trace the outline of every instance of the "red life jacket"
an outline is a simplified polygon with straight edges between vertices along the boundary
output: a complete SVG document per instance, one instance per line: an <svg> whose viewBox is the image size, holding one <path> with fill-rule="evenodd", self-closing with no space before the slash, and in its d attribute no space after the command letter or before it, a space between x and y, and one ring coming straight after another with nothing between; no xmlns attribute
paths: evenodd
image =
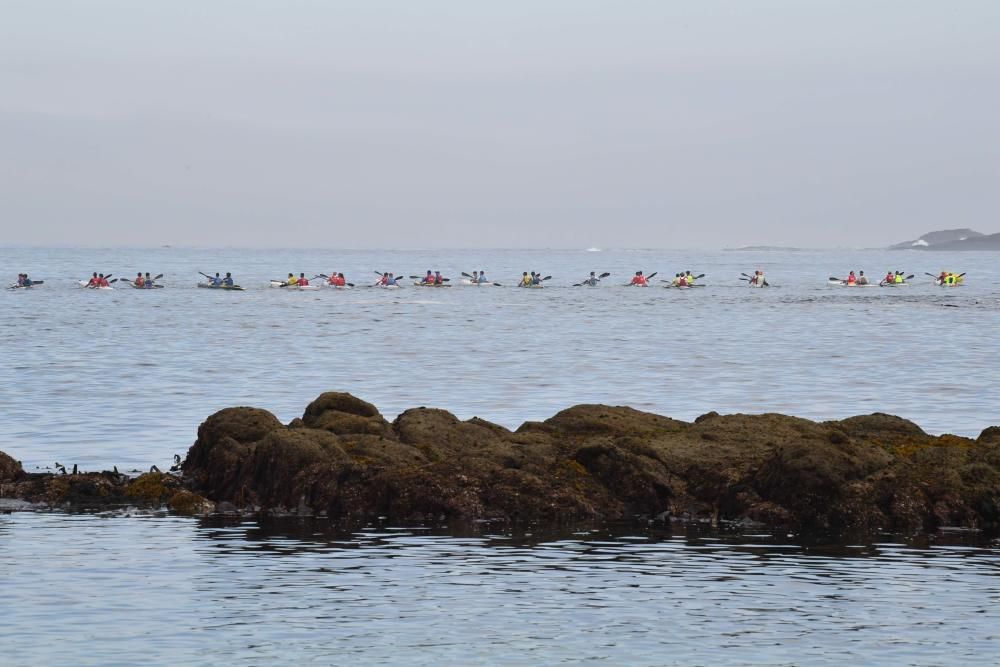
<svg viewBox="0 0 1000 667"><path fill-rule="evenodd" d="M102 287L109 287L109 283L107 279L106 278L103 278L99 279L99 286Z"/></svg>
<svg viewBox="0 0 1000 667"><path fill-rule="evenodd" d="M309 284L309 280L303 277L300 277L297 284L301 286L308 286Z"/></svg>

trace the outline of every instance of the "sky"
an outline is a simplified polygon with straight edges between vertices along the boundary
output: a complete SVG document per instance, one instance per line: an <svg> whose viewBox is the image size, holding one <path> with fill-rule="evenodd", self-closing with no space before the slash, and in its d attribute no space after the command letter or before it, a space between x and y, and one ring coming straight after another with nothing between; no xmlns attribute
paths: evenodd
<svg viewBox="0 0 1000 667"><path fill-rule="evenodd" d="M761 245L874 247L915 238L932 230L966 226L987 233L1000 231L1000 5L996 0L507 0L500 2L381 0L0 0L0 245L414 248L713 248Z"/></svg>

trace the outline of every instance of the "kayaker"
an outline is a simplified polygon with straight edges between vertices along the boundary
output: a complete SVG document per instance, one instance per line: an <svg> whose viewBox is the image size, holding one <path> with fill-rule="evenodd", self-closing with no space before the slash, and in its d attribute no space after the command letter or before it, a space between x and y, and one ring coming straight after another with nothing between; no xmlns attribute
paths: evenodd
<svg viewBox="0 0 1000 667"><path fill-rule="evenodd" d="M886 276L883 280L882 282L887 284L896 282L895 281L895 275L891 270L887 272Z"/></svg>
<svg viewBox="0 0 1000 667"><path fill-rule="evenodd" d="M522 278L518 286L521 287L531 287L533 279L531 275L530 277L527 271L522 273Z"/></svg>
<svg viewBox="0 0 1000 667"><path fill-rule="evenodd" d="M296 284L300 286L307 286L309 285L309 281L304 275L304 273L300 273L300 275L298 279Z"/></svg>
<svg viewBox="0 0 1000 667"><path fill-rule="evenodd" d="M635 275L631 280L630 285L635 286L648 286L648 282L644 275L642 271L637 271Z"/></svg>
<svg viewBox="0 0 1000 667"><path fill-rule="evenodd" d="M599 279L596 275L596 271L591 271L588 278L581 282L588 286L597 286Z"/></svg>
<svg viewBox="0 0 1000 667"><path fill-rule="evenodd" d="M905 281L904 277L903 272L899 271L897 271L894 277L894 284L903 284Z"/></svg>
<svg viewBox="0 0 1000 667"><path fill-rule="evenodd" d="M542 281L541 278L540 272L532 272L532 285L535 286L540 285Z"/></svg>
<svg viewBox="0 0 1000 667"><path fill-rule="evenodd" d="M290 272L285 282L286 286L293 286L297 284L297 282L298 282L293 273Z"/></svg>
<svg viewBox="0 0 1000 667"><path fill-rule="evenodd" d="M100 275L99 273L98 287L108 287L110 286L108 281L106 277L105 277L103 273L101 273Z"/></svg>
<svg viewBox="0 0 1000 667"><path fill-rule="evenodd" d="M677 287L688 287L689 285L687 277L685 274L681 273L682 274L678 274L677 283Z"/></svg>
<svg viewBox="0 0 1000 667"><path fill-rule="evenodd" d="M337 274L336 279L335 286L342 287L346 287L346 280L344 275L342 272Z"/></svg>
<svg viewBox="0 0 1000 667"><path fill-rule="evenodd" d="M851 270L845 282L849 285L855 285L857 282L857 278L855 275L855 271Z"/></svg>
<svg viewBox="0 0 1000 667"><path fill-rule="evenodd" d="M99 286L99 280L98 273L94 272L88 282L86 286L91 288Z"/></svg>
<svg viewBox="0 0 1000 667"><path fill-rule="evenodd" d="M382 286L388 285L389 281L389 275L387 272L383 272L380 277L376 284Z"/></svg>
<svg viewBox="0 0 1000 667"><path fill-rule="evenodd" d="M393 273L388 273L385 285L388 286L398 286L398 282L396 278Z"/></svg>
<svg viewBox="0 0 1000 667"><path fill-rule="evenodd" d="M857 278L857 285L865 285L869 284L868 278L864 275L864 271L859 271L859 274Z"/></svg>
<svg viewBox="0 0 1000 667"><path fill-rule="evenodd" d="M478 279L474 279L477 284L483 284L489 282L485 275L485 271L481 270L478 275Z"/></svg>
<svg viewBox="0 0 1000 667"><path fill-rule="evenodd" d="M23 274L18 274L18 280L17 284L21 287L30 287L35 283L31 280L26 273L21 273Z"/></svg>
<svg viewBox="0 0 1000 667"><path fill-rule="evenodd" d="M232 277L230 272L227 272L225 276L222 281L222 284L227 287L234 287L234 281Z"/></svg>
<svg viewBox="0 0 1000 667"><path fill-rule="evenodd" d="M434 273L429 269L424 277L421 281L422 284L429 285L434 285Z"/></svg>
<svg viewBox="0 0 1000 667"><path fill-rule="evenodd" d="M214 278L209 278L209 282L212 286L216 287L220 287L223 285L223 281L218 272L216 272Z"/></svg>
<svg viewBox="0 0 1000 667"><path fill-rule="evenodd" d="M151 278L149 272L146 272L144 278L144 284L146 288L152 288L154 285L154 279Z"/></svg>
<svg viewBox="0 0 1000 667"><path fill-rule="evenodd" d="M336 271L331 271L331 272L327 278L327 284L332 286L336 284L337 275L338 275Z"/></svg>
<svg viewBox="0 0 1000 667"><path fill-rule="evenodd" d="M686 281L688 286L689 286L693 285L696 279L689 270L685 272L685 276L684 277Z"/></svg>
<svg viewBox="0 0 1000 667"><path fill-rule="evenodd" d="M433 283L435 285L441 285L445 282L445 278L444 278L439 270L434 272Z"/></svg>
<svg viewBox="0 0 1000 667"><path fill-rule="evenodd" d="M137 272L137 276L134 282L135 286L141 288L145 286L145 280L143 277L141 272Z"/></svg>

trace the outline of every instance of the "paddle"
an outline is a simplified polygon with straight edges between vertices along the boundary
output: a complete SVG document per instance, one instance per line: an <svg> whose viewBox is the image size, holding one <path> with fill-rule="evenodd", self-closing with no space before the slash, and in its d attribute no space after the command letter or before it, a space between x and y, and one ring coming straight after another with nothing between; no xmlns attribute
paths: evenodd
<svg viewBox="0 0 1000 667"><path fill-rule="evenodd" d="M459 273L464 277L471 279L472 279L472 276L464 271Z"/></svg>
<svg viewBox="0 0 1000 667"><path fill-rule="evenodd" d="M550 275L540 279L540 282L543 282L548 280L552 278L552 276Z"/></svg>
<svg viewBox="0 0 1000 667"><path fill-rule="evenodd" d="M931 273L924 272L925 274L926 275L936 279L940 277L939 276L934 274L929 274Z"/></svg>
<svg viewBox="0 0 1000 667"><path fill-rule="evenodd" d="M655 277L658 273L659 272L654 272L648 276L647 279L648 280L649 280Z"/></svg>

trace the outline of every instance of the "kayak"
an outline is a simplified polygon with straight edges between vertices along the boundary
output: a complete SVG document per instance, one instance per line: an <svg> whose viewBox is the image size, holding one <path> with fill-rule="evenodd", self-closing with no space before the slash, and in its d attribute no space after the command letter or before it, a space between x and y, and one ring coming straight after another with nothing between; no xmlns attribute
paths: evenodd
<svg viewBox="0 0 1000 667"><path fill-rule="evenodd" d="M326 284L326 288L330 289L341 290L349 290L353 288L349 285L334 285ZM307 286L301 287L299 288L305 290L312 289L315 285L311 285Z"/></svg>
<svg viewBox="0 0 1000 667"><path fill-rule="evenodd" d="M882 282L878 284L881 287L888 287L892 288L897 287L904 287L910 284L905 282L901 283L894 283Z"/></svg>
<svg viewBox="0 0 1000 667"><path fill-rule="evenodd" d="M950 283L943 283L939 280L935 280L934 283L936 286L947 287L955 287L962 286L965 284L960 282Z"/></svg>
<svg viewBox="0 0 1000 667"><path fill-rule="evenodd" d="M110 286L102 287L89 287L89 281L77 281L80 287L85 289L106 290L113 290L114 288Z"/></svg>
<svg viewBox="0 0 1000 667"><path fill-rule="evenodd" d="M202 288L223 290L234 291L246 291L241 286L237 285L230 286L226 285L215 285L204 283L197 283L197 288Z"/></svg>
<svg viewBox="0 0 1000 667"><path fill-rule="evenodd" d="M297 285L299 284L290 285L280 281L271 280L270 283L270 287L275 288L282 288L286 290L291 290L310 291L317 290L321 288L319 284Z"/></svg>
<svg viewBox="0 0 1000 667"><path fill-rule="evenodd" d="M517 286L518 288L533 289L540 289L545 287L546 286L540 284L536 285L524 285L518 284Z"/></svg>
<svg viewBox="0 0 1000 667"><path fill-rule="evenodd" d="M155 289L164 288L164 285L156 284L140 286L133 282L127 283L132 287L136 289Z"/></svg>
<svg viewBox="0 0 1000 667"><path fill-rule="evenodd" d="M482 282L484 283L474 282L469 279L461 279L458 283L459 285L468 286L484 287L488 287L501 286L492 282Z"/></svg>
<svg viewBox="0 0 1000 667"><path fill-rule="evenodd" d="M858 284L860 283L849 284L848 282L841 280L829 280L827 284L831 286L852 287L878 287L879 285L874 283Z"/></svg>
<svg viewBox="0 0 1000 667"><path fill-rule="evenodd" d="M665 288L670 289L678 289L685 290L693 288L699 288L707 286L703 284L689 285L675 285L669 284L664 286Z"/></svg>
<svg viewBox="0 0 1000 667"><path fill-rule="evenodd" d="M413 286L424 287L441 288L445 287L449 287L452 285L446 284L433 284L425 283L417 281L413 281Z"/></svg>
<svg viewBox="0 0 1000 667"><path fill-rule="evenodd" d="M380 289L393 290L398 289L401 287L399 284L391 285L387 285L378 284L370 286L372 287Z"/></svg>
<svg viewBox="0 0 1000 667"><path fill-rule="evenodd" d="M44 281L39 281L29 285L20 285L16 283L9 285L9 289L30 289L34 287L41 286Z"/></svg>

